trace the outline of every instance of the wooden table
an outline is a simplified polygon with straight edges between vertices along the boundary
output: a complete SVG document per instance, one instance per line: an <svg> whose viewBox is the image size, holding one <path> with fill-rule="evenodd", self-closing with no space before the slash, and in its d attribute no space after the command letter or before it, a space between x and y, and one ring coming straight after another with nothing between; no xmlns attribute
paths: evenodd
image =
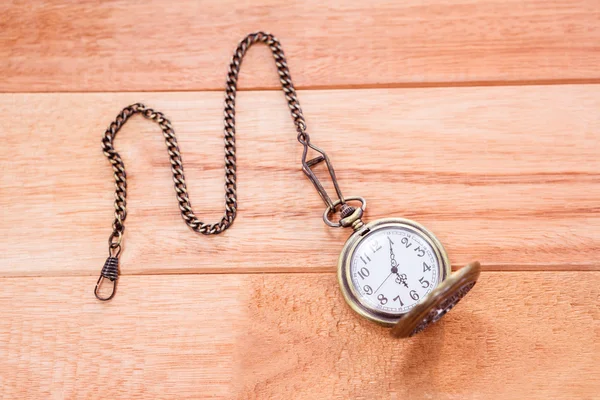
<svg viewBox="0 0 600 400"><path fill-rule="evenodd" d="M475 0L450 4L440 1L279 1L107 1L100 4L60 0L35 2L3 1L0 7L0 97L2 241L0 267L0 399L391 399L538 398L591 399L600 396L600 14L598 0ZM337 256L349 232L327 228L320 219L324 206L299 168L301 152L267 47L252 48L241 71L238 105L239 216L231 230L214 237L195 236L181 221L172 187L169 164L159 129L141 118L134 118L122 131L116 145L125 160L129 179L128 216L119 292L110 303L99 303L91 293L104 260L112 216L113 180L110 167L100 150L100 135L122 107L139 101L164 112L173 121L182 149L191 200L202 220L215 221L223 211L222 92L226 67L237 41L257 28L272 31L282 41L313 141L331 154L344 193L368 198L367 220L399 215L423 222L446 244L454 269L478 258L485 268L473 293L439 324L408 341L394 340L384 329L360 319L343 303L334 274Z"/></svg>

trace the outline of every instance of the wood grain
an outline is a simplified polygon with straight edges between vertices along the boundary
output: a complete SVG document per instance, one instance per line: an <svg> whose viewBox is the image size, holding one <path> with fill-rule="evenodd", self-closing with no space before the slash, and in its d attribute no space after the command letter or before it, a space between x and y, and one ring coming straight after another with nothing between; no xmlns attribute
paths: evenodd
<svg viewBox="0 0 600 400"><path fill-rule="evenodd" d="M300 92L314 142L329 151L345 194L368 198L367 221L391 215L415 219L432 229L446 246L455 268L477 259L489 270L598 270L595 254L600 250L600 183L598 149L600 138L600 86L569 86L319 91ZM4 142L0 150L2 220L0 230L5 239L1 244L0 276L96 275L103 264L112 220L113 179L111 170L100 150L100 136L122 106L141 100L166 113L173 121L181 145L192 203L201 219L214 221L223 213L221 93L132 93L128 94L7 94L0 96L0 111L5 118L0 130ZM115 143L125 160L129 186L128 216L122 274L264 271L333 271L340 249L350 232L326 227L320 219L325 206L299 168L301 152L283 97L279 92L241 92L238 107L239 215L233 227L218 237L197 236L181 220L174 195L167 155L158 126L139 117L129 122Z"/></svg>
<svg viewBox="0 0 600 400"><path fill-rule="evenodd" d="M0 398L125 399L287 399L516 398L593 399L600 391L600 308L600 272L551 272L503 273L485 272L471 294L439 323L415 338L402 341L390 337L387 330L360 319L343 303L334 274L299 274L152 276L122 277L122 290L112 303L98 303L91 294L94 278L4 278L0 285Z"/></svg>
<svg viewBox="0 0 600 400"><path fill-rule="evenodd" d="M0 399L384 399L596 399L600 390L600 135L600 3L596 0L341 1L224 0L219 2L114 0L90 3L67 0L0 1L0 170ZM320 220L324 206L299 169L301 153L268 49L262 46L250 51L241 71L238 105L239 216L231 230L215 237L196 236L181 221L174 196L166 151L157 126L136 117L116 139L128 172L129 208L119 294L109 303L99 303L91 293L104 260L112 216L113 187L111 170L100 150L100 136L122 106L141 101L166 113L173 121L181 145L192 202L203 221L220 219L223 204L222 93L226 68L236 43L251 31L266 29L281 38L297 88L306 115L312 140L330 153L345 195L363 195L368 201L366 220L396 215L418 220L436 233L448 250L454 268L478 258L485 268L477 287L442 322L406 342L391 338L387 330L360 319L343 303L333 270L348 231L328 229Z"/></svg>
<svg viewBox="0 0 600 400"><path fill-rule="evenodd" d="M104 1L97 4L66 0L46 1L5 1L0 4L0 77L0 92L57 91L145 91L222 89L226 68L236 43L250 32L265 29L279 36L288 54L295 84L299 87L338 87L517 82L599 81L600 5L597 0L470 0L449 3L438 0L381 1L367 2L361 0L284 2L280 0L250 1L228 0L214 2L178 1L176 7L163 1ZM250 53L242 71L241 86L246 88L277 87L278 83L269 51L264 48Z"/></svg>

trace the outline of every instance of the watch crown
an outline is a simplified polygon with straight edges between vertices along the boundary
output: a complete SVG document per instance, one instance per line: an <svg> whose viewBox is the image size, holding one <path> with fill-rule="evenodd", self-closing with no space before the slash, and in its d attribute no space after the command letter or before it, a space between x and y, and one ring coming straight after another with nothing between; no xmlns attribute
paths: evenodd
<svg viewBox="0 0 600 400"><path fill-rule="evenodd" d="M342 219L347 217L351 215L356 209L352 206L348 204L343 204L340 210L340 215Z"/></svg>

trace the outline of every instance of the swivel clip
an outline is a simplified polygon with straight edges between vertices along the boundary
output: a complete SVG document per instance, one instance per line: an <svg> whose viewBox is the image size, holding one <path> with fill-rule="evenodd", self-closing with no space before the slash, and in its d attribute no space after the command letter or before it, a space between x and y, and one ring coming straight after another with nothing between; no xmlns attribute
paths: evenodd
<svg viewBox="0 0 600 400"><path fill-rule="evenodd" d="M113 298L116 292L117 282L119 274L119 261L117 257L111 255L107 259L103 267L96 285L94 291L94 293L97 299L103 301L107 301ZM108 296L104 297L100 295L99 290L101 286L104 279L109 279L112 283L112 290Z"/></svg>

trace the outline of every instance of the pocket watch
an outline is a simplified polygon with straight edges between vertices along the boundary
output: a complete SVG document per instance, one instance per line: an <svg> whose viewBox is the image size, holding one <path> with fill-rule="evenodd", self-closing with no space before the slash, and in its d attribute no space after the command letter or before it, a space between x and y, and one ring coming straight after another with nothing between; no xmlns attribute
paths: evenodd
<svg viewBox="0 0 600 400"><path fill-rule="evenodd" d="M442 245L436 237L423 226L411 220L400 218L383 218L364 225L358 216L362 213L362 208L357 208L346 220L342 219L342 226L350 223L356 230L346 241L339 258L337 272L339 285L345 301L356 313L369 320L385 326L393 327L392 334L399 337L409 337L421 331L430 324L435 322L456 305L461 298L473 287L480 273L480 264L476 262L470 264L456 273L452 275L448 257Z"/></svg>
<svg viewBox="0 0 600 400"><path fill-rule="evenodd" d="M447 254L443 246L433 233L417 222L402 218L382 218L366 224L361 220L367 203L363 197L343 197L338 187L333 168L325 157L340 199L333 203L309 167L304 170L328 205L323 215L324 222L331 227L351 227L354 231L343 247L338 260L337 276L341 292L347 304L359 315L373 322L392 328L391 333L397 337L410 337L422 331L429 325L436 322L456 305L474 286L480 274L480 262L472 262L453 275ZM330 217L337 208L341 217L337 223L332 221ZM360 202L360 207L351 206L350 202ZM315 164L308 161L306 165Z"/></svg>
<svg viewBox="0 0 600 400"><path fill-rule="evenodd" d="M220 221L211 224L202 222L192 208L186 185L181 154L171 122L161 113L138 103L125 107L106 130L102 138L102 150L112 166L115 182L114 220L108 242L108 256L94 290L95 297L106 302L115 296L120 269L119 262L125 230L127 185L124 162L114 147L114 141L121 127L133 116L138 114L158 124L162 131L169 155L176 197L183 220L193 231L206 235L222 233L232 225L237 214L237 188L235 130L235 106L238 76L243 58L249 48L256 43L265 43L272 51L281 84L298 134L297 139L303 147L302 170L314 185L326 206L323 216L324 221L328 226L352 228L353 232L342 249L338 264L337 273L342 295L350 307L361 316L369 320L392 328L392 334L399 337L411 336L438 320L460 300L474 285L480 273L479 263L474 262L452 275L446 252L437 238L427 229L416 222L400 218L384 218L366 224L361 220L367 203L362 197L343 197L332 164L326 153L311 142L306 123L280 42L273 35L263 32L248 34L237 46L228 69L225 92L224 125L225 160L225 211ZM314 166L325 162L338 199L333 201L313 171ZM107 294L102 293L102 285L106 280L112 283Z"/></svg>

